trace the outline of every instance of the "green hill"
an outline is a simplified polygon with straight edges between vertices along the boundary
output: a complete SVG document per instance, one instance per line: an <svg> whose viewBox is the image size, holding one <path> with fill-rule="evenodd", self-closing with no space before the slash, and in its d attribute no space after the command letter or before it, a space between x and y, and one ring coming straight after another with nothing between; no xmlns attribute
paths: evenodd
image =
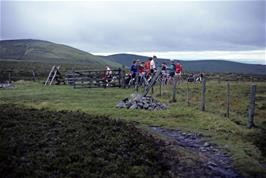
<svg viewBox="0 0 266 178"><path fill-rule="evenodd" d="M68 70L77 69L82 69L101 70L105 69L105 66L108 65L112 68L117 68L121 66L121 65L117 63L91 54L65 45L39 40L6 40L0 41L0 75L6 77L7 74L6 71L12 71L12 77L19 78L32 75L31 72L33 69L39 77L47 76L53 65L60 65L61 67L60 71L64 72Z"/></svg>
<svg viewBox="0 0 266 178"><path fill-rule="evenodd" d="M246 64L241 63L222 60L207 60L187 61L182 60L180 61L184 67L185 71L190 72L201 72L222 73L228 73L247 74L254 74L265 75L266 73L266 65ZM112 61L117 62L121 64L126 66L130 66L133 60L139 59L142 61L146 61L149 57L130 54L114 54L116 55L105 56L101 56ZM158 59L157 61L158 65L159 65L164 62L165 62L169 64L172 62L168 59Z"/></svg>
<svg viewBox="0 0 266 178"><path fill-rule="evenodd" d="M32 62L49 63L75 64L83 64L88 65L92 68L102 68L106 65L114 66L116 67L120 65L116 63L111 61L109 61L81 50L70 47L65 45L53 43L52 42L37 40L5 40L0 42L0 57L1 61L5 60L6 61L11 61L11 60Z"/></svg>

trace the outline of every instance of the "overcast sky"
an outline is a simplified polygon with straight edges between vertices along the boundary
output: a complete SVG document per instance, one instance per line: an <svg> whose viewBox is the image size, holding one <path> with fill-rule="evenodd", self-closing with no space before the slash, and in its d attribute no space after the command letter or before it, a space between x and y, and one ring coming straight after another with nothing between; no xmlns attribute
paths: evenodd
<svg viewBox="0 0 266 178"><path fill-rule="evenodd" d="M122 52L130 52L140 54L156 54L161 57L192 59L214 58L217 59L229 59L243 62L260 63L265 64L265 35L265 1L188 1L174 2L154 1L140 2L142 1L128 2L78 1L60 1L56 2L46 1L37 2L31 1L1 1L1 39L20 39L25 38L46 40L58 43L62 43L68 45L93 53L102 54L106 54Z"/></svg>

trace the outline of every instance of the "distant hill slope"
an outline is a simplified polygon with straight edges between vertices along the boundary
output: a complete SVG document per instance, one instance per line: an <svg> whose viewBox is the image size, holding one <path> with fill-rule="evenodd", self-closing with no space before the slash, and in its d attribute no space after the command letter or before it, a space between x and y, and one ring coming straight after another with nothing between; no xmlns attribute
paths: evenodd
<svg viewBox="0 0 266 178"><path fill-rule="evenodd" d="M66 45L58 44L46 41L37 40L33 40L6 40L0 41L0 61L10 61L14 60L17 62L21 61L26 62L50 63L67 64L75 64L88 65L92 68L96 68L97 69L105 67L105 65L109 65L115 67L121 66L118 63L98 57L84 51L67 46Z"/></svg>
<svg viewBox="0 0 266 178"><path fill-rule="evenodd" d="M188 61L184 61L180 61L184 67L185 71L192 72L206 72L225 73L229 73L250 74L255 74L266 75L266 65L249 64L245 64L241 63L222 60L206 60ZM114 54L116 55L102 56L100 56L106 59L108 59L111 61L117 62L121 64L129 67L131 64L133 60L140 59L141 61L145 61L149 58L148 57L131 54ZM164 62L168 63L168 64L172 62L168 59L158 59L157 62L159 65Z"/></svg>

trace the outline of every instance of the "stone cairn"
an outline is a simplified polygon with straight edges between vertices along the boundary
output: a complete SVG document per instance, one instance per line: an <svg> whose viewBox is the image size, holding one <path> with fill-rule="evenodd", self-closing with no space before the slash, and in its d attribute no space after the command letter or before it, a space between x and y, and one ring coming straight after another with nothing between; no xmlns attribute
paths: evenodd
<svg viewBox="0 0 266 178"><path fill-rule="evenodd" d="M165 104L161 103L157 101L151 96L146 96L144 97L143 95L136 93L137 94L132 94L130 98L126 98L119 102L116 106L118 108L136 109L141 109L150 110L164 110L168 108L169 107Z"/></svg>

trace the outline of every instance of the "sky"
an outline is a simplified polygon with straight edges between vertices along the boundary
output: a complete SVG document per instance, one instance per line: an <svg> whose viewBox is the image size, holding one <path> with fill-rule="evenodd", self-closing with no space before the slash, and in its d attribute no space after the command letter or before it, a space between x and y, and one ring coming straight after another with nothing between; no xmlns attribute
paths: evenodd
<svg viewBox="0 0 266 178"><path fill-rule="evenodd" d="M132 53L174 59L194 60L201 59L223 59L241 62L250 63L266 64L266 33L265 8L266 4L264 0L260 1L190 1L76 1L36 1L27 1L1 0L1 40L14 39L40 39L68 45L81 49L94 54Z"/></svg>

